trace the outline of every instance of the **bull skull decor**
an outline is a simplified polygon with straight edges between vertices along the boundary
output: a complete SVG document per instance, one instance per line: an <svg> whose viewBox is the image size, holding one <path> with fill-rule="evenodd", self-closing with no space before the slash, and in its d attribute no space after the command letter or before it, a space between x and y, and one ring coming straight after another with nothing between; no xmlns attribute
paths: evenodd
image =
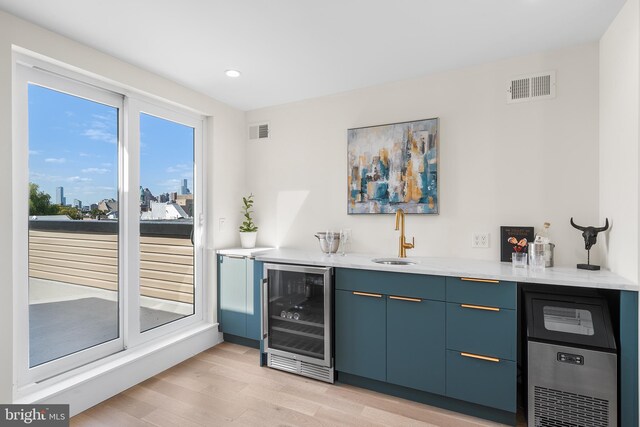
<svg viewBox="0 0 640 427"><path fill-rule="evenodd" d="M585 242L585 248L587 251L587 264L578 264L577 267L579 269L592 270L599 270L600 266L590 264L590 250L592 246L596 244L597 240L597 235L599 232L603 232L609 228L608 218L605 219L605 225L602 227L585 226L580 226L574 223L573 218L571 218L570 222L573 227L581 231Z"/></svg>

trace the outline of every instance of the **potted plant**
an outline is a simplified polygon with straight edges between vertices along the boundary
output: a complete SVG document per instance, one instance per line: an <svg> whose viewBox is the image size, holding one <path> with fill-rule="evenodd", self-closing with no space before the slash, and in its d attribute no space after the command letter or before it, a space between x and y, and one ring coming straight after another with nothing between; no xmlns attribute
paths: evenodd
<svg viewBox="0 0 640 427"><path fill-rule="evenodd" d="M250 209L253 207L253 194L251 194L247 197L242 197L243 203L242 212L244 219L242 225L239 227L241 243L241 248L255 248L258 227L254 223L251 214L254 212Z"/></svg>

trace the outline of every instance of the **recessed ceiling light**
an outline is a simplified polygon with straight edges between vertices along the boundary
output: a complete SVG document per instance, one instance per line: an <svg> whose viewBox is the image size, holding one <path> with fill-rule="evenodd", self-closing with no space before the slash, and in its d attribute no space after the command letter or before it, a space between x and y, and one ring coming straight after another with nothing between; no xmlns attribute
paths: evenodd
<svg viewBox="0 0 640 427"><path fill-rule="evenodd" d="M241 74L239 71L231 69L225 71L226 76L233 78L236 78L240 76Z"/></svg>

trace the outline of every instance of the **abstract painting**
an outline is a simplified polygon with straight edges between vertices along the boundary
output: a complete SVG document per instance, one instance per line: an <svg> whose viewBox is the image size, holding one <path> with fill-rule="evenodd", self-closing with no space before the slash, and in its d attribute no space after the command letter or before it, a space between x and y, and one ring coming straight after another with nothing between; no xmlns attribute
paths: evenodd
<svg viewBox="0 0 640 427"><path fill-rule="evenodd" d="M438 175L438 118L407 122L351 129L348 130L348 214L374 214L395 213L400 207L406 213L431 214L439 214Z"/></svg>

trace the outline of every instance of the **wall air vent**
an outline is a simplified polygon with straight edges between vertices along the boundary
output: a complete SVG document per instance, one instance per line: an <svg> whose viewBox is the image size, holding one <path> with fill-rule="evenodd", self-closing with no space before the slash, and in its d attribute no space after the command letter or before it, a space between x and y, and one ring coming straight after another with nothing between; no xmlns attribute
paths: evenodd
<svg viewBox="0 0 640 427"><path fill-rule="evenodd" d="M524 75L513 78L508 82L507 93L507 103L514 103L525 102L535 100L555 98L556 92L556 76L555 71L546 72Z"/></svg>
<svg viewBox="0 0 640 427"><path fill-rule="evenodd" d="M249 140L253 141L256 140L265 140L269 139L270 135L269 123L258 123L249 125Z"/></svg>

